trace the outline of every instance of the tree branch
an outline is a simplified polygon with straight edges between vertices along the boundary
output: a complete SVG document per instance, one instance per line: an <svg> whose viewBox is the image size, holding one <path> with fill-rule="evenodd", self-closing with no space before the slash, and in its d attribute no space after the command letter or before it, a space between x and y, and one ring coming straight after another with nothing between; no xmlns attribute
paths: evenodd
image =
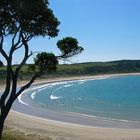
<svg viewBox="0 0 140 140"><path fill-rule="evenodd" d="M20 27L18 27L17 30L14 35L12 39L12 46L16 46L16 44L18 44L20 40L20 34L17 42L15 45L15 39L17 35L17 34L19 31Z"/></svg>
<svg viewBox="0 0 140 140"><path fill-rule="evenodd" d="M15 48L14 51L22 47L24 45L23 42L21 43L20 39L21 40L21 35L22 35L22 32L20 31L19 38L16 44L15 44ZM28 37L26 36L25 38L27 38L25 39L26 42L30 41L32 39L33 36L31 35L29 36ZM19 43L20 45L18 46ZM21 44L20 43L21 43Z"/></svg>
<svg viewBox="0 0 140 140"><path fill-rule="evenodd" d="M15 97L15 99L25 90L30 87L37 77L39 77L44 73L41 71L37 73L36 73L28 83L22 87L21 88L17 93Z"/></svg>
<svg viewBox="0 0 140 140"><path fill-rule="evenodd" d="M25 64L27 60L32 54L32 51L30 55L29 53L29 48L27 42L24 37L22 33L21 35L22 41L25 48L25 52L24 57L22 61L18 67L17 67L15 72L15 76L18 76L19 72L24 64Z"/></svg>
<svg viewBox="0 0 140 140"><path fill-rule="evenodd" d="M44 69L46 68L42 67L39 72L37 72L27 84L22 87L21 88L17 93L15 97L15 99L25 90L31 86L32 84L36 79L37 78L41 76L42 74L43 76Z"/></svg>
<svg viewBox="0 0 140 140"><path fill-rule="evenodd" d="M3 49L3 44L4 38L5 37L1 36L0 49L1 54L4 56L7 62L7 72L6 76L7 74L6 81L6 86L4 91L1 97L0 101L1 109L5 106L5 100L7 97L9 93L11 85L11 62L10 64L11 60L10 62L9 58L6 53Z"/></svg>
<svg viewBox="0 0 140 140"><path fill-rule="evenodd" d="M29 55L29 48L27 43L29 39L30 41L31 37L27 37L27 38L23 36L22 32L20 32L20 36L18 42L15 44L13 44L12 48L11 48L9 56L11 59L12 61L12 55L14 51L24 45L25 51L24 57L22 61L18 67L16 69L14 74L13 75L12 82L12 86L10 94L8 101L7 99L6 107L12 104L14 100L15 100L17 95L16 96L17 84L17 79L20 71L22 67L26 62L28 58L33 54L31 52ZM20 46L16 47L18 44L19 42L20 44L20 39L22 39L22 44ZM29 82L29 84L33 82L36 76ZM13 38L14 40L15 35Z"/></svg>
<svg viewBox="0 0 140 140"><path fill-rule="evenodd" d="M19 29L20 31L20 26L19 26L15 34L14 35L13 39L12 40L12 46L10 52L10 56L12 57L13 52L18 49L22 47L24 45L25 47L25 41L26 43L32 39L32 35L26 36L25 35L24 42L23 41L22 35L23 37L22 29L20 32ZM17 42L15 44L15 40L18 32L19 32L19 34ZM22 39L22 43L21 44L21 39Z"/></svg>
<svg viewBox="0 0 140 140"><path fill-rule="evenodd" d="M3 45L4 39L3 35L1 35L1 39L0 42L1 40L0 45L0 52L4 58L8 61L8 57L6 53L3 49Z"/></svg>

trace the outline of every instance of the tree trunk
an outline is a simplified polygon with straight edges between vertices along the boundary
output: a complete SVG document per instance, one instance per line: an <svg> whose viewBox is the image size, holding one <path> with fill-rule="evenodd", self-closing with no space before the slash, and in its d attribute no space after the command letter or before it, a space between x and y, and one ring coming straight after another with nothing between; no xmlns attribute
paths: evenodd
<svg viewBox="0 0 140 140"><path fill-rule="evenodd" d="M2 139L2 134L4 126L5 120L10 110L11 106L6 107L5 109L5 107L1 109L0 122L0 140Z"/></svg>
<svg viewBox="0 0 140 140"><path fill-rule="evenodd" d="M4 119L1 119L0 117L0 140L2 139L2 135L4 124Z"/></svg>

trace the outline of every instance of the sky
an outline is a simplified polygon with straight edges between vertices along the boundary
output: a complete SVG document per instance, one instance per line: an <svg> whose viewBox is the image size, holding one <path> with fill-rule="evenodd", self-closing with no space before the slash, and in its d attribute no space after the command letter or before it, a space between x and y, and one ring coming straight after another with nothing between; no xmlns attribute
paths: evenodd
<svg viewBox="0 0 140 140"><path fill-rule="evenodd" d="M72 37L77 38L80 46L85 47L83 53L79 55L72 58L71 60L73 63L101 61L109 61L125 59L140 59L140 7L139 9L140 4L140 0L49 0L50 5L49 6L53 11L55 15L61 23L59 27L60 31L58 37L50 39L47 38L37 37L30 42L29 44L32 51L45 51L54 52L57 56L60 53L56 46L56 43L58 40L68 36L68 37ZM15 56L14 63L18 63L18 59L21 58L21 52L19 51ZM9 41L5 42L5 47L8 47ZM28 63L32 63L33 59L29 59Z"/></svg>

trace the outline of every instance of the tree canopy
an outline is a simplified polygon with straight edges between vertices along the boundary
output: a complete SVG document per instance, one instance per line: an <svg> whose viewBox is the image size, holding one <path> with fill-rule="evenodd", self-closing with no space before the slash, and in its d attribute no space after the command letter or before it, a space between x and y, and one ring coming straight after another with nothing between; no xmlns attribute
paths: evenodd
<svg viewBox="0 0 140 140"><path fill-rule="evenodd" d="M35 59L35 65L40 69L38 70L43 69L43 71L47 72L54 71L58 68L56 67L58 63L58 61L56 57L53 53L41 52L43 53L38 53Z"/></svg>
<svg viewBox="0 0 140 140"><path fill-rule="evenodd" d="M46 0L5 0L1 0L0 3L0 30L2 35L4 35L15 34L17 31L22 30L23 33L27 35L34 36L39 36L37 35L45 36L47 35L51 37L54 37L58 35L58 28L57 28L60 23L54 15L51 9L49 8L48 7L48 1Z"/></svg>
<svg viewBox="0 0 140 140"><path fill-rule="evenodd" d="M70 37L67 37L63 38L64 39L58 41L57 43L57 47L59 48L62 53L61 57L66 58L67 58L80 53L84 50L83 47L77 45L79 44L79 43L76 38Z"/></svg>

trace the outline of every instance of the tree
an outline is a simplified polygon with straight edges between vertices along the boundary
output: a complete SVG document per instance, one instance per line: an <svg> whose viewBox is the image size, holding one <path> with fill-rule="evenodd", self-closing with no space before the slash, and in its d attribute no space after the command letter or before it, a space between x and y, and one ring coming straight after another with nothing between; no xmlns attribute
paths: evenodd
<svg viewBox="0 0 140 140"><path fill-rule="evenodd" d="M6 73L6 85L4 90L0 98L0 140L1 137L5 120L11 108L13 103L16 99L25 89L29 88L36 78L39 77L46 71L48 72L56 70L56 66L58 63L58 59L65 59L77 54L83 51L83 48L79 46L77 40L71 37L65 38L59 41L58 41L57 45L61 52L60 56L56 56L52 53L43 52L38 54L35 59L35 69L34 74L30 80L25 85L21 87L17 90L18 83L18 79L20 72L22 68L25 64L29 57L31 57L34 53L29 51L29 41L33 38L39 36L43 37L47 36L50 38L57 36L59 31L58 26L60 23L54 15L52 11L48 6L49 5L48 0L1 0L0 3L0 53L4 58L7 64L6 63L7 68ZM12 66L14 54L18 49L23 49L23 58L20 63L13 68ZM6 38L11 39L11 45L8 52L6 50L3 45Z"/></svg>
<svg viewBox="0 0 140 140"><path fill-rule="evenodd" d="M0 62L0 67L5 65L3 63L1 60Z"/></svg>

